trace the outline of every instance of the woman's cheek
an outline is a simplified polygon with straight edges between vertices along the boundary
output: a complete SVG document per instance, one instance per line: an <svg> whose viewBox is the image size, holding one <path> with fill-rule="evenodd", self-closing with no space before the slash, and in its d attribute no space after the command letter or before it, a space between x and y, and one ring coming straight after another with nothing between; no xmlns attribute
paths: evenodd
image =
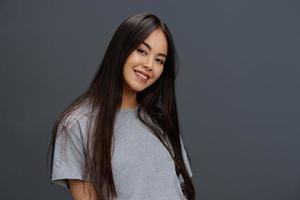
<svg viewBox="0 0 300 200"><path fill-rule="evenodd" d="M157 79L162 75L163 69L163 68L158 71L160 72L157 72L158 76L157 74Z"/></svg>
<svg viewBox="0 0 300 200"><path fill-rule="evenodd" d="M155 75L153 77L152 83L156 82L160 76L162 74L159 72L155 72Z"/></svg>
<svg viewBox="0 0 300 200"><path fill-rule="evenodd" d="M140 55L134 54L133 54L131 58L132 63L138 63L142 60L141 59L139 56Z"/></svg>

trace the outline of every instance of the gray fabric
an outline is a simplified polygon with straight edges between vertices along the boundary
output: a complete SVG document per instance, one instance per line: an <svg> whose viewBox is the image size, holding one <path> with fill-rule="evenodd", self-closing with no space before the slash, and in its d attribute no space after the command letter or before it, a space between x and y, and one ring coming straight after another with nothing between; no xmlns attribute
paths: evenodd
<svg viewBox="0 0 300 200"><path fill-rule="evenodd" d="M112 167L114 182L117 190L118 196L117 200L184 200L185 198L181 190L180 183L183 181L181 176L178 178L176 174L174 162L164 145L151 133L149 128L140 121L137 116L137 108L130 108L122 109L117 113L114 132L114 146L112 160ZM60 130L57 136L54 152L54 158L52 178L52 182L61 186L65 189L69 191L65 179L74 179L87 180L83 175L84 146L87 136L84 131L87 127L88 116L86 113L87 109L82 108L72 114L68 119L69 123L65 131ZM181 137L183 156L189 175L192 176L192 172L189 164L184 146ZM67 139L63 133L67 133Z"/></svg>

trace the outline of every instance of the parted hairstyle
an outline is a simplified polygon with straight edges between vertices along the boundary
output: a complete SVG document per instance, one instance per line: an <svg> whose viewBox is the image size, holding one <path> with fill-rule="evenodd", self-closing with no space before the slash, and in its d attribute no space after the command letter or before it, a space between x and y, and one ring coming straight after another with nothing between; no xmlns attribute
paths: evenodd
<svg viewBox="0 0 300 200"><path fill-rule="evenodd" d="M195 190L192 180L189 176L187 169L184 163L180 141L180 130L177 111L175 89L175 81L178 68L176 51L170 31L166 24L159 19L156 15L148 13L141 13L128 18L121 23L114 34L110 42L97 72L93 78L87 90L75 99L59 116L53 125L51 142L47 153L50 164L51 174L52 171L55 141L59 128L66 120L69 115L85 101L90 100L92 107L91 116L95 113L94 124L94 128L88 130L94 139L88 139L85 150L84 170L84 174L90 181L94 189L94 193L97 200L108 200L118 196L114 183L111 162L112 157L111 152L113 137L113 130L116 112L120 108L122 101L122 90L124 82L123 71L123 67L127 58L147 37L155 28L160 28L166 36L168 44L168 51L162 74L154 83L142 91L137 93L138 113L138 117L144 124L150 128L155 136L162 142L169 152L175 162L175 166L177 177L181 174L184 181L181 185L182 191L188 200L195 200ZM142 113L146 113L147 117L143 117Z"/></svg>

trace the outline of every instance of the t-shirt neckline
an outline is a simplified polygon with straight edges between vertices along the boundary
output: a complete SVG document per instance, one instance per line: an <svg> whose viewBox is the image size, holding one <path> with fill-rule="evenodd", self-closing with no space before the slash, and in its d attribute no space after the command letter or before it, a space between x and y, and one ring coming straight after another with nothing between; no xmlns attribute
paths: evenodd
<svg viewBox="0 0 300 200"><path fill-rule="evenodd" d="M136 111L138 109L139 105L139 104L135 107L121 108L120 111L121 113L132 112Z"/></svg>

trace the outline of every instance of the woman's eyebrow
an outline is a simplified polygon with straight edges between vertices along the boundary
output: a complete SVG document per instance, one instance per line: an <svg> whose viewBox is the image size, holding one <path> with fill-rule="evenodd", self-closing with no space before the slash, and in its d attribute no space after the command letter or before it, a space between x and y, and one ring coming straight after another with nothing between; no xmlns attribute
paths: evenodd
<svg viewBox="0 0 300 200"><path fill-rule="evenodd" d="M152 50L152 48L149 44L144 41L141 43L143 44L150 50ZM168 56L162 53L158 53L157 55L165 57L166 57Z"/></svg>

